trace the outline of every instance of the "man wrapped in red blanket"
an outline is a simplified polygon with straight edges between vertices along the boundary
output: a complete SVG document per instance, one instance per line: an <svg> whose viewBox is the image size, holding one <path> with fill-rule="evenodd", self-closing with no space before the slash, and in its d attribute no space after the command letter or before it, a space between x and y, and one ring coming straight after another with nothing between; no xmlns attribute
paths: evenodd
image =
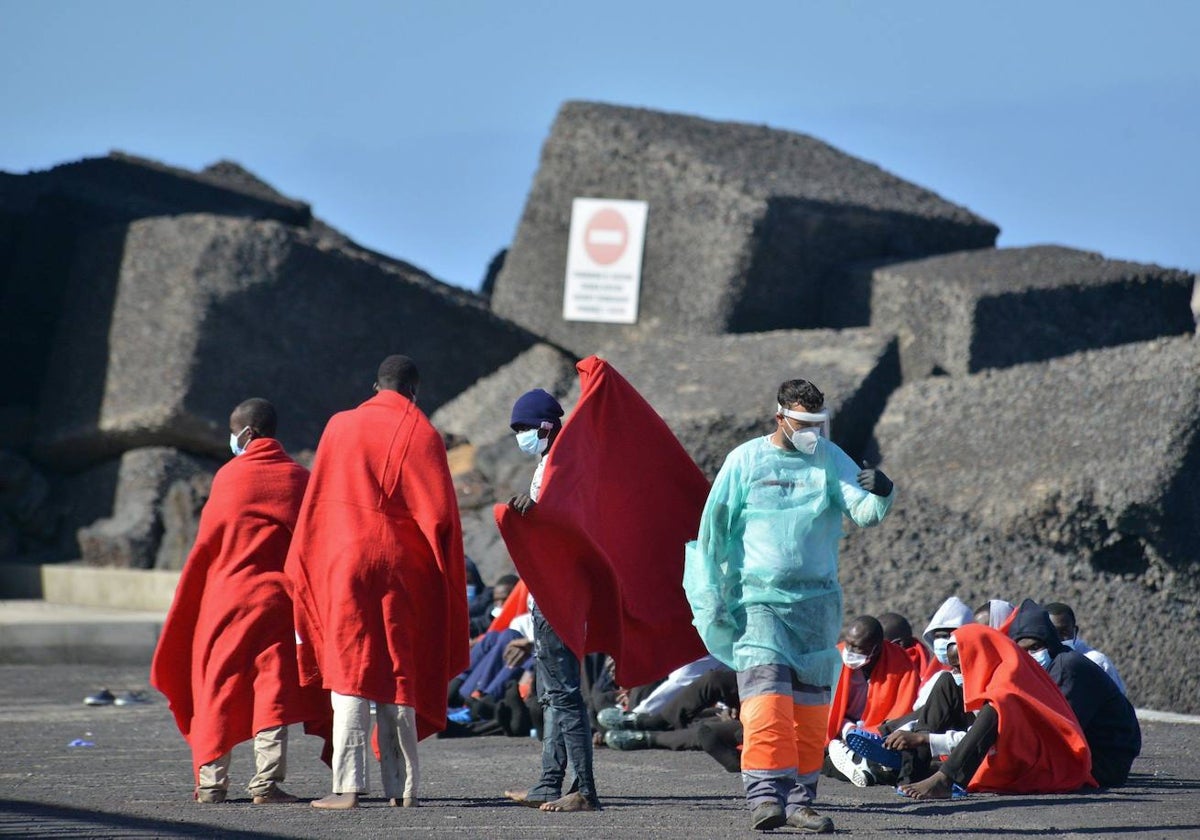
<svg viewBox="0 0 1200 840"><path fill-rule="evenodd" d="M370 730L370 703L375 704L382 787L393 805L415 805L418 784L417 741L446 727L446 686L469 662L465 571L460 520L443 440L415 404L419 375L411 358L397 355L386 358L377 370L376 395L356 408L333 416L322 434L287 563L287 573L293 584L302 681L330 689L333 708L333 795L313 802L314 808L356 808L359 795L367 792L367 737Z"/></svg>
<svg viewBox="0 0 1200 840"><path fill-rule="evenodd" d="M282 571L309 473L289 457L275 439L276 413L269 401L251 398L237 407L231 417L231 447L237 456L215 474L210 498L202 511L197 538L185 565L151 665L151 683L166 695L180 730L192 748L198 802L217 803L227 798L230 751L235 744L254 738L257 772L247 786L256 804L291 802L297 799L278 787L286 773L287 724L305 722L310 732L328 734L329 706L325 692L301 687L297 668L293 608Z"/></svg>

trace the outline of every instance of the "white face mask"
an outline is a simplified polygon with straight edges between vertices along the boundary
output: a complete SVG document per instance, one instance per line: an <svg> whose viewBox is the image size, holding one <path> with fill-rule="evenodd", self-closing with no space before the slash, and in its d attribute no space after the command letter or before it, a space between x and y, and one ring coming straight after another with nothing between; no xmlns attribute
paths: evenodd
<svg viewBox="0 0 1200 840"><path fill-rule="evenodd" d="M517 432L515 436L518 447L524 452L535 457L542 455L546 450L548 446L548 438L539 438L539 429L531 429Z"/></svg>
<svg viewBox="0 0 1200 840"><path fill-rule="evenodd" d="M1062 644L1072 650L1076 650L1077 637L1071 637L1073 638L1061 640Z"/></svg>
<svg viewBox="0 0 1200 840"><path fill-rule="evenodd" d="M240 432L235 434L231 433L230 438L230 448L234 456L239 456L245 452L245 447L242 447L239 442L241 437L248 431L251 429L247 424Z"/></svg>
<svg viewBox="0 0 1200 840"><path fill-rule="evenodd" d="M793 447L798 451L810 455L815 453L820 437L820 429L813 427L804 427L792 430L791 423L784 419L790 431L788 437Z"/></svg>
<svg viewBox="0 0 1200 840"><path fill-rule="evenodd" d="M1030 652L1030 654L1037 663L1044 669L1048 670L1052 662L1052 658L1048 649L1043 648L1035 652Z"/></svg>
<svg viewBox="0 0 1200 840"><path fill-rule="evenodd" d="M948 648L951 640L948 638L935 638L933 641L933 649L934 655L938 662L945 665L949 665L948 658Z"/></svg>
<svg viewBox="0 0 1200 840"><path fill-rule="evenodd" d="M844 648L841 653L842 661L846 667L852 670L857 670L862 668L867 662L870 657Z"/></svg>

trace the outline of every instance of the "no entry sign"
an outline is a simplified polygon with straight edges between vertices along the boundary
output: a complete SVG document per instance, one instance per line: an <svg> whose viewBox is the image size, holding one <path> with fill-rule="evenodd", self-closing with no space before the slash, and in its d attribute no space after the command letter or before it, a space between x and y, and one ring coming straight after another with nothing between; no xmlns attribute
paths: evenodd
<svg viewBox="0 0 1200 840"><path fill-rule="evenodd" d="M642 201L577 198L573 200L565 283L563 318L567 320L633 324L637 321L641 266L648 205Z"/></svg>

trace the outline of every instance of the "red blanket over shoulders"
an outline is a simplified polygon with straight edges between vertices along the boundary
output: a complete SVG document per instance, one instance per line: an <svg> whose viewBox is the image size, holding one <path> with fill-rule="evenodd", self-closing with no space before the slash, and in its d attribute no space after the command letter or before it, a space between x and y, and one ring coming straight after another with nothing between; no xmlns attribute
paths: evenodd
<svg viewBox="0 0 1200 840"><path fill-rule="evenodd" d="M222 467L214 477L211 494L201 514L197 538L183 570L151 665L151 683L166 695L177 723L192 750L195 770L266 728L304 722L309 730L328 737L330 730L329 695L318 689L302 689L297 669L293 608L283 568L309 472L290 459L276 440L261 438L250 443L245 453Z"/></svg>
<svg viewBox="0 0 1200 840"><path fill-rule="evenodd" d="M581 399L555 441L546 463L537 507L524 518L504 505L495 505L496 522L523 581L534 595L539 608L571 651L579 656L600 650L615 657L617 682L628 687L650 682L707 653L692 624L692 615L682 587L684 544L694 538L710 485L659 415L615 369L593 355L577 364L582 387Z"/></svg>
<svg viewBox="0 0 1200 840"><path fill-rule="evenodd" d="M997 742L969 784L969 790L1008 793L1064 793L1097 784L1090 774L1091 758L1089 747L1076 717L1060 689L1042 667L1003 633L980 624L969 624L954 630L963 674L964 707L968 711L978 711L987 700L996 710L999 723Z"/></svg>
<svg viewBox="0 0 1200 840"><path fill-rule="evenodd" d="M465 571L460 520L443 441L421 411L407 398L386 389L352 410L334 415L322 435L288 559L287 572L293 584L302 680L342 694L415 707L418 735L423 738L446 727L446 684L469 663Z"/></svg>
<svg viewBox="0 0 1200 840"><path fill-rule="evenodd" d="M917 696L919 685L919 674L905 650L898 645L885 640L879 657L870 672L865 709L861 718L863 727L873 731L880 723L910 713ZM852 673L850 669L842 667L831 704L827 726L826 744L839 736L849 699L849 686ZM838 643L839 650L844 649L844 643Z"/></svg>

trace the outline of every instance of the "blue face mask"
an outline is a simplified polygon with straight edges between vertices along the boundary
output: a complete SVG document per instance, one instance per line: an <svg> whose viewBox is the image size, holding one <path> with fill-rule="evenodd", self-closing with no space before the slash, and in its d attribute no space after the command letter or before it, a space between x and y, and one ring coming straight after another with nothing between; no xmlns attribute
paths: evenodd
<svg viewBox="0 0 1200 840"><path fill-rule="evenodd" d="M530 429L525 431L517 432L515 436L517 444L520 449L528 454L536 457L541 455L545 452L548 445L548 438L539 438L539 429Z"/></svg>
<svg viewBox="0 0 1200 840"><path fill-rule="evenodd" d="M245 447L241 446L239 442L242 436L251 429L247 424L240 432L235 434L231 433L230 438L230 448L234 456L239 456L245 452Z"/></svg>
<svg viewBox="0 0 1200 840"><path fill-rule="evenodd" d="M1034 652L1030 652L1030 654L1039 665L1044 669L1048 670L1052 662L1052 657L1048 649L1043 648Z"/></svg>
<svg viewBox="0 0 1200 840"><path fill-rule="evenodd" d="M936 660L944 665L948 665L948 649L951 640L948 638L935 638L933 641L933 649Z"/></svg>
<svg viewBox="0 0 1200 840"><path fill-rule="evenodd" d="M952 677L956 684L961 687L964 679L963 674L956 672L952 672Z"/></svg>

